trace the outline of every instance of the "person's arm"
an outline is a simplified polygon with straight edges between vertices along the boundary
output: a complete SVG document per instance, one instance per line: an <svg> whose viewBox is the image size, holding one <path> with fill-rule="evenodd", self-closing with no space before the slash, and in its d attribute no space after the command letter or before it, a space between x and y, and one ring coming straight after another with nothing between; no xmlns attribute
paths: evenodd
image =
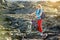
<svg viewBox="0 0 60 40"><path fill-rule="evenodd" d="M30 15L35 15L35 12L34 12Z"/></svg>
<svg viewBox="0 0 60 40"><path fill-rule="evenodd" d="M30 15L35 18L36 18L36 14L35 13L37 12L34 12Z"/></svg>

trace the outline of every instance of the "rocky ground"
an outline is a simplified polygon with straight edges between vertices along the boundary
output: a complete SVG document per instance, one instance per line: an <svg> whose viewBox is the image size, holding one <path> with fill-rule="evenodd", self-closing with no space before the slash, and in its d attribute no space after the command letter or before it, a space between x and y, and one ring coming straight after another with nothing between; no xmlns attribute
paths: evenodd
<svg viewBox="0 0 60 40"><path fill-rule="evenodd" d="M59 5L57 5L59 3L58 1L57 4L56 3L57 7L53 8L55 7L51 6L53 7L49 6L52 4L50 2L50 5L49 5L48 6L49 2L45 3L47 2L40 2L42 5L44 10L44 12L46 15L43 21L43 25L44 33L47 33L49 35L47 37L43 39L44 38L42 38L38 35L37 34L36 25L37 27L36 22L36 18L32 15L31 14L36 11L35 10L34 8L37 3L39 3L39 2L35 3L36 2L16 2L12 3L7 3L7 5L3 4L2 6L0 3L0 9L1 7L0 12L0 40L22 40L20 39L30 40L30 39L33 40L38 40L36 39L41 40L60 40L60 11L59 13L60 10L59 11L58 6L60 8ZM32 19L34 20L35 25L32 25ZM54 4L54 6L55 6L55 5ZM46 9L46 7L47 7L47 8ZM31 16L30 17L30 15L31 15ZM25 38L26 38L27 39L25 39ZM32 18L31 18L31 17L32 17Z"/></svg>

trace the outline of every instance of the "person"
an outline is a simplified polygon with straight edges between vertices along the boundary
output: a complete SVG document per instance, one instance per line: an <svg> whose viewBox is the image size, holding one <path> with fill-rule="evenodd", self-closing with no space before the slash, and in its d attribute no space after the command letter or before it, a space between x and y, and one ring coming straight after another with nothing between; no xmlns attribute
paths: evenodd
<svg viewBox="0 0 60 40"><path fill-rule="evenodd" d="M44 37L48 35L43 33L42 22L43 19L41 17L43 12L42 7L39 3L36 7L36 11L35 15L36 13L37 24L37 28L40 33L39 34Z"/></svg>

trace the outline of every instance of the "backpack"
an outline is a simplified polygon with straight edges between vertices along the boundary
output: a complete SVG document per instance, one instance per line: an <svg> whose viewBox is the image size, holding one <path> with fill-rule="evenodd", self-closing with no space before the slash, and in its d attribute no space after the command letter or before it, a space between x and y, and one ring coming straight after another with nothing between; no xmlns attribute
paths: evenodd
<svg viewBox="0 0 60 40"><path fill-rule="evenodd" d="M43 12L42 11L41 19L44 19L45 17L45 13Z"/></svg>

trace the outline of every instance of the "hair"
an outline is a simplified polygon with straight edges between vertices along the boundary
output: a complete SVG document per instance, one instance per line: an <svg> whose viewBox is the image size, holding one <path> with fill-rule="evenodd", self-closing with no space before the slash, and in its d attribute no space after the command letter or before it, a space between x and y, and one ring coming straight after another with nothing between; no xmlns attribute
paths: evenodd
<svg viewBox="0 0 60 40"><path fill-rule="evenodd" d="M39 4L35 7L42 8L41 4Z"/></svg>

